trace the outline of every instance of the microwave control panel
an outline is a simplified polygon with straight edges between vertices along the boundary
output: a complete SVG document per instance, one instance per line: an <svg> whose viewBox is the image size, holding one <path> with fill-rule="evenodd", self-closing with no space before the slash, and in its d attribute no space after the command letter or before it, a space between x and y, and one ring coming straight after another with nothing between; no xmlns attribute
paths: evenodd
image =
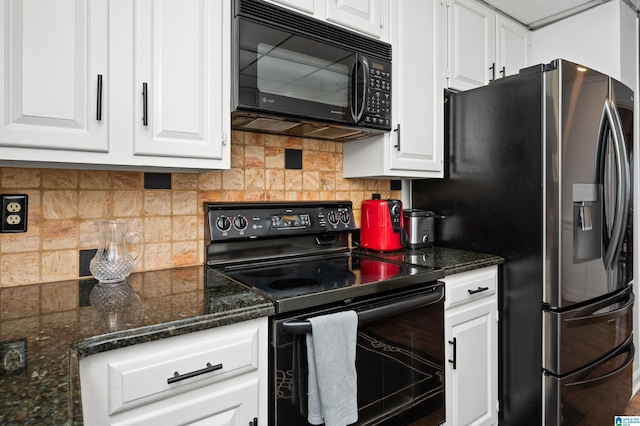
<svg viewBox="0 0 640 426"><path fill-rule="evenodd" d="M367 90L367 110L364 118L365 124L389 130L391 129L391 64L380 61L370 60L369 65L369 82Z"/></svg>

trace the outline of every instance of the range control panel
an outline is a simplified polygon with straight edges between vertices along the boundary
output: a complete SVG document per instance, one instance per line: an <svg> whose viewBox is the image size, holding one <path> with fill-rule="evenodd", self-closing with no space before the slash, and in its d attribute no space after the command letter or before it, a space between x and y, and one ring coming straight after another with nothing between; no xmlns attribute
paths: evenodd
<svg viewBox="0 0 640 426"><path fill-rule="evenodd" d="M356 229L353 218L352 203L347 201L327 202L249 203L205 203L205 210L207 214L207 228L212 242L216 242L243 239L250 239L350 231Z"/></svg>

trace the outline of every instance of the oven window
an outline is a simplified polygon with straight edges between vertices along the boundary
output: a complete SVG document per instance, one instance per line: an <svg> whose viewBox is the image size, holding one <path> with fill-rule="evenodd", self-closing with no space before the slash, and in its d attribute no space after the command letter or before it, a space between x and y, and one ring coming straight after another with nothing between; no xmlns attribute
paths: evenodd
<svg viewBox="0 0 640 426"><path fill-rule="evenodd" d="M444 330L443 301L359 326L356 355L356 366L358 377L358 425L384 424L397 425L441 424L444 420ZM275 353L274 390L273 425L307 425L306 414L307 369L305 336L274 333L278 336Z"/></svg>
<svg viewBox="0 0 640 426"><path fill-rule="evenodd" d="M328 104L343 108L348 107L349 73L348 67L343 63L337 63L321 58L264 43L258 43L257 73L257 86L261 93L265 93L314 102Z"/></svg>

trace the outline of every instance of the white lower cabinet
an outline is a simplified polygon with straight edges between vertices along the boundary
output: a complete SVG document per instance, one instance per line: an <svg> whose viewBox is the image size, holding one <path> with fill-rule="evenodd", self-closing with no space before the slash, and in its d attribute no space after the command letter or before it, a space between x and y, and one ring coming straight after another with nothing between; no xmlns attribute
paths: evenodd
<svg viewBox="0 0 640 426"><path fill-rule="evenodd" d="M492 266L445 277L446 294L445 303L445 339L447 363L445 372L446 394L446 425L451 426L463 426L498 425L498 381L497 266Z"/></svg>
<svg viewBox="0 0 640 426"><path fill-rule="evenodd" d="M160 424L185 425L241 425L254 424L254 418L265 425L267 421L267 328L267 317L104 352L80 360L80 378L84 423L94 425L156 425Z"/></svg>

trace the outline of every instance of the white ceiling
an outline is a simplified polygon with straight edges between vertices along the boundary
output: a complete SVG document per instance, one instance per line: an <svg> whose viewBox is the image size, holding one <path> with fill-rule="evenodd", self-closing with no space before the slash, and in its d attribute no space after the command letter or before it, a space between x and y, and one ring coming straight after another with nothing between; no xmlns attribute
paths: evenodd
<svg viewBox="0 0 640 426"><path fill-rule="evenodd" d="M605 3L610 0L481 0L483 2L517 20L532 29L535 29L598 5ZM640 9L640 0L623 0L637 10Z"/></svg>

